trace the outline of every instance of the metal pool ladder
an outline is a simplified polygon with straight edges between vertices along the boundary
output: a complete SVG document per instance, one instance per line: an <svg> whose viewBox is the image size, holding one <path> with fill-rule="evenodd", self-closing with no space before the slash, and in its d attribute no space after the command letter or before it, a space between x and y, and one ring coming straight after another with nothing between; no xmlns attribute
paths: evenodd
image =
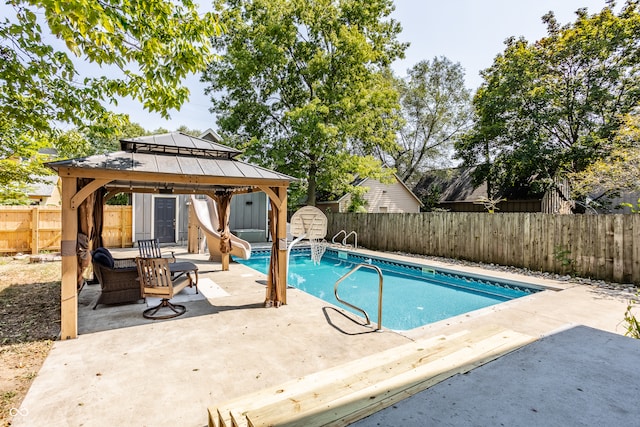
<svg viewBox="0 0 640 427"><path fill-rule="evenodd" d="M347 246L346 242L349 237L353 235L355 240L354 241L354 249L357 249L357 234L355 231L351 231L351 232L347 234L345 230L341 230L333 236L332 241L333 244L336 244L336 240L340 235L344 234L345 236L342 241L341 243L343 246Z"/></svg>
<svg viewBox="0 0 640 427"><path fill-rule="evenodd" d="M366 320L366 325L370 325L371 323L368 313L364 310L352 304L341 299L338 294L338 287L341 282L361 268L369 268L374 270L378 273L379 281L378 311L378 326L376 330L379 331L382 329L382 301L383 281L383 277L381 269L373 264L362 263L357 265L351 270L339 279L336 282L334 286L334 293L337 300L343 304L352 308L353 309L358 311L364 315Z"/></svg>

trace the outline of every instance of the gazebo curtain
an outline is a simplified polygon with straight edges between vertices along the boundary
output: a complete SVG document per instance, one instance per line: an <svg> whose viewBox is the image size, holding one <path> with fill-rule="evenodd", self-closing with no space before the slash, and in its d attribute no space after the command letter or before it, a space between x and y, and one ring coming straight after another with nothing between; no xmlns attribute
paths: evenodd
<svg viewBox="0 0 640 427"><path fill-rule="evenodd" d="M77 286L79 290L84 282L83 272L89 265L91 261L90 244L90 238L94 231L94 225L93 221L94 215L94 206L96 197L95 193L91 193L80 205L78 209L78 233L76 245L76 252L78 260L77 279ZM80 189L89 183L91 179L78 179L78 189Z"/></svg>
<svg viewBox="0 0 640 427"><path fill-rule="evenodd" d="M218 231L220 234L220 252L224 254L231 252L231 247L229 223L230 209L230 204L233 193L221 192L215 194L216 205L219 221L219 227Z"/></svg>
<svg viewBox="0 0 640 427"><path fill-rule="evenodd" d="M104 203L105 203L104 197L106 192L105 188L100 188L94 193L95 197L93 213L93 232L91 236L90 236L92 244L90 248L95 249L103 246L102 234L103 228Z"/></svg>

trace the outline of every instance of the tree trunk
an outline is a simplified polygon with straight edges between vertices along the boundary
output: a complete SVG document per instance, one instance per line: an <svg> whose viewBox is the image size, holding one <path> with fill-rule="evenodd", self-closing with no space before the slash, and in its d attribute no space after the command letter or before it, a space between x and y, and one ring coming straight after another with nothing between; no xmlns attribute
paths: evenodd
<svg viewBox="0 0 640 427"><path fill-rule="evenodd" d="M312 206L316 206L316 197L317 181L316 181L318 169L314 159L311 159L311 164L310 164L308 181L307 198L307 205Z"/></svg>

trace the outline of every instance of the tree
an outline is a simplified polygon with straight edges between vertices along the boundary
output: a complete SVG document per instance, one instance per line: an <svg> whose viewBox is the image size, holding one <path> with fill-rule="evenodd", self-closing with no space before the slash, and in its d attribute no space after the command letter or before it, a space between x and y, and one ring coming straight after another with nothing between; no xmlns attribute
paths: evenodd
<svg viewBox="0 0 640 427"><path fill-rule="evenodd" d="M584 199L589 196L595 200L606 199L624 191L635 192L640 191L640 111L637 110L626 115L620 128L611 142L605 147L608 154L590 164L582 171L572 175L573 185L573 190L577 197Z"/></svg>
<svg viewBox="0 0 640 427"><path fill-rule="evenodd" d="M181 125L176 131L181 132L195 137L199 137L203 133L201 130L195 129L190 129L185 125Z"/></svg>
<svg viewBox="0 0 640 427"><path fill-rule="evenodd" d="M35 169L39 167L36 154L41 145L55 138L60 124L71 124L84 132L85 128L108 135L121 124L121 117L112 115L104 104L116 103L117 97L129 97L141 101L147 110L158 112L165 118L171 109L177 109L188 99L189 91L182 83L187 75L201 71L213 57L210 38L219 34L220 26L214 13L201 13L190 0L141 2L126 0L116 2L69 0L47 0L37 1L15 0L3 9L16 12L0 20L0 158L0 183L28 180L31 171L24 160L34 160ZM107 68L99 71L99 76L82 76L69 54L84 62ZM21 168L14 168L18 159L23 159Z"/></svg>
<svg viewBox="0 0 640 427"><path fill-rule="evenodd" d="M308 204L315 205L316 191L322 190L334 193L349 185L355 175L369 176L387 173L371 156L374 147L393 145L397 94L381 71L402 54L406 46L395 39L401 28L393 19L386 19L393 10L392 0L373 0L365 2L357 0L257 0L249 2L237 0L217 0L215 5L228 29L223 36L212 41L220 54L220 60L211 63L202 80L209 83L208 91L212 96L212 111L218 114L218 125L223 137L242 148L249 159L293 176L306 179L301 191L306 191ZM365 156L355 156L355 151Z"/></svg>
<svg viewBox="0 0 640 427"><path fill-rule="evenodd" d="M382 159L397 169L397 174L405 183L415 184L421 173L437 164L446 163L452 154L454 139L469 127L472 116L470 91L465 88L464 72L459 63L453 63L445 57L436 58L431 61L421 61L409 69L406 81L397 78L396 82L400 96L401 108L404 124L398 133L398 145L388 152L380 154Z"/></svg>
<svg viewBox="0 0 640 427"><path fill-rule="evenodd" d="M473 128L456 146L459 155L469 165L483 164L477 168L479 180L489 179L492 196L504 195L509 189L522 188L538 193L553 183L554 177L583 170L595 159L603 157L620 124L620 118L640 102L640 52L637 47L640 40L640 18L636 1L628 1L618 15L614 15L612 2L599 13L589 16L585 9L578 10L575 23L560 27L551 12L543 17L549 35L533 44L523 39L507 39L505 52L497 56L492 66L482 72L484 82L474 97L477 120Z"/></svg>

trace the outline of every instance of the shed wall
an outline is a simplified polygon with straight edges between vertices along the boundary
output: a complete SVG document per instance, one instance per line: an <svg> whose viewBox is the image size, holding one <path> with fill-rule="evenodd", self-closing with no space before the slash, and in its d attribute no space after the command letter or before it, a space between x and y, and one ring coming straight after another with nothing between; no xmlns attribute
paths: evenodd
<svg viewBox="0 0 640 427"><path fill-rule="evenodd" d="M364 198L367 202L366 208L369 213L387 212L390 213L418 213L420 210L420 205L416 198L412 196L402 184L396 180L391 184L386 184L374 179L368 178L359 186L370 188L364 196Z"/></svg>

